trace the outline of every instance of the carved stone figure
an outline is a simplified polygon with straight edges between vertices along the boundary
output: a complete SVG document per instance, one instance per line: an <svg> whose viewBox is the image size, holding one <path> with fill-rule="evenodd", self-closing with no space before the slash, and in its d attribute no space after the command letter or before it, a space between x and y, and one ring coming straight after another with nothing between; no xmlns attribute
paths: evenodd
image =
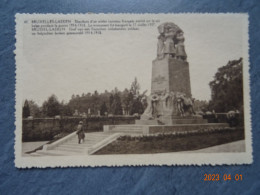
<svg viewBox="0 0 260 195"><path fill-rule="evenodd" d="M162 23L162 24L158 26L158 32L161 34L163 34L171 32L175 34L178 32L182 32L182 30L175 24L171 22L165 22L167 23Z"/></svg>
<svg viewBox="0 0 260 195"><path fill-rule="evenodd" d="M152 114L154 118L158 118L157 117L159 114L159 110L157 109L158 103L160 99L158 95L156 94L152 94L151 96L152 110Z"/></svg>
<svg viewBox="0 0 260 195"><path fill-rule="evenodd" d="M165 42L165 47L164 52L165 56L170 57L175 57L176 53L176 50L174 44L173 37L171 36L167 36Z"/></svg>
<svg viewBox="0 0 260 195"><path fill-rule="evenodd" d="M193 101L192 99L188 97L183 93L178 92L177 95L177 107L179 112L181 116L185 116L187 112L188 113L191 115L195 115L195 112L193 106Z"/></svg>
<svg viewBox="0 0 260 195"><path fill-rule="evenodd" d="M163 34L161 34L158 36L157 51L157 58L159 59L163 59L164 57L164 50L165 46L164 44L165 38Z"/></svg>
<svg viewBox="0 0 260 195"><path fill-rule="evenodd" d="M185 51L185 48L184 43L185 39L183 35L183 32L181 32L177 34L176 38L177 42L176 47L176 53L177 59L183 60L186 61L187 57L187 55Z"/></svg>
<svg viewBox="0 0 260 195"><path fill-rule="evenodd" d="M160 97L160 101L162 101L163 109L164 110L168 108L169 106L169 100L170 96L168 92L165 90L164 92Z"/></svg>
<svg viewBox="0 0 260 195"><path fill-rule="evenodd" d="M184 116L185 115L183 105L183 97L181 93L179 92L177 92L176 95L176 104L177 110L180 115L180 116Z"/></svg>
<svg viewBox="0 0 260 195"><path fill-rule="evenodd" d="M142 116L142 119L149 119L147 120L157 118L158 113L157 106L159 100L159 96L156 94L151 94L151 95L146 97L147 105L147 106Z"/></svg>
<svg viewBox="0 0 260 195"><path fill-rule="evenodd" d="M159 30L160 35L158 38L157 54L157 58L159 59L163 59L165 56L175 58L176 54L176 48L175 46L177 42L176 37L177 34L182 31L178 26L173 23L168 22L161 24L158 28L158 32ZM163 47L163 51L162 49Z"/></svg>
<svg viewBox="0 0 260 195"><path fill-rule="evenodd" d="M178 109L177 106L177 102L176 93L172 91L170 93L170 103L173 110L174 112L175 110L175 114L176 113Z"/></svg>
<svg viewBox="0 0 260 195"><path fill-rule="evenodd" d="M142 115L142 119L144 119L148 120L153 119L152 112L153 114L152 105L152 101L150 96L147 96L146 98L147 106L143 114Z"/></svg>

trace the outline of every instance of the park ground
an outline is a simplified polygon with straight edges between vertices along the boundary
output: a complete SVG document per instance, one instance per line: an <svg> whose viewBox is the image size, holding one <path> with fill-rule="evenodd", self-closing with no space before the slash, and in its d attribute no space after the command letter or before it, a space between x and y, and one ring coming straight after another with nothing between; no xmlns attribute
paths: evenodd
<svg viewBox="0 0 260 195"><path fill-rule="evenodd" d="M189 151L212 152L245 152L244 135L244 129L229 129L224 131L208 132L199 134L173 135L167 135L147 136L137 137L123 136L118 139L95 153L100 155L103 154L140 154L159 153L178 152Z"/></svg>
<svg viewBox="0 0 260 195"><path fill-rule="evenodd" d="M242 128L230 128L224 130L212 132L207 132L191 134L178 134L180 135L169 134L167 135L161 134L154 136L145 136L145 135L136 137L126 136L121 136L115 141L96 152L95 154L101 155L104 154L142 154L157 153L180 152L199 152L203 153L218 152L245 152L244 129ZM40 141L36 142L22 142L22 156L31 156L27 152L33 151L38 148L42 148L42 146L51 141Z"/></svg>

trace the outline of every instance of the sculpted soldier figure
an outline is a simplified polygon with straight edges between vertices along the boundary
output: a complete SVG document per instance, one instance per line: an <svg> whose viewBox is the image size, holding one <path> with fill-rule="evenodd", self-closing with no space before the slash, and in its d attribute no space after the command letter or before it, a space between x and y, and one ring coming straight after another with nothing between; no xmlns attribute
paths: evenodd
<svg viewBox="0 0 260 195"><path fill-rule="evenodd" d="M163 104L162 103L163 107L163 110L167 109L169 105L169 100L170 96L169 92L166 91L166 88L160 98L160 100L161 100Z"/></svg>
<svg viewBox="0 0 260 195"><path fill-rule="evenodd" d="M166 40L165 41L165 47L164 52L166 56L171 57L175 57L176 53L175 45L173 39L174 38L176 33L172 27L171 26L167 26L164 35Z"/></svg>
<svg viewBox="0 0 260 195"><path fill-rule="evenodd" d="M182 59L180 60L186 61L187 57L187 55L185 51L184 44L185 39L183 35L183 32L181 32L177 34L176 38L177 42L176 47L176 53L177 59Z"/></svg>
<svg viewBox="0 0 260 195"><path fill-rule="evenodd" d="M158 25L158 30L160 34L159 38L158 36L157 53L157 57L158 59L162 59L166 56L168 57L175 58L176 56L176 46L177 42L176 37L177 33L182 32L182 31L178 26L173 23L169 22L168 22L161 24L159 27Z"/></svg>
<svg viewBox="0 0 260 195"><path fill-rule="evenodd" d="M144 118L150 119L155 118L156 118L158 113L157 109L157 105L159 100L159 96L156 94L151 94L151 95L146 97L147 105L147 106L142 116Z"/></svg>
<svg viewBox="0 0 260 195"><path fill-rule="evenodd" d="M164 49L165 45L164 44L165 38L163 34L161 34L158 36L157 51L157 58L159 59L163 59L164 57Z"/></svg>
<svg viewBox="0 0 260 195"><path fill-rule="evenodd" d="M158 103L160 99L160 98L157 94L153 94L151 95L152 109L152 114L154 118L157 118L157 116L159 113L157 107Z"/></svg>
<svg viewBox="0 0 260 195"><path fill-rule="evenodd" d="M172 36L167 36L166 39L165 43L165 47L164 54L169 57L173 57L174 58L176 54L176 50L175 49L173 40Z"/></svg>

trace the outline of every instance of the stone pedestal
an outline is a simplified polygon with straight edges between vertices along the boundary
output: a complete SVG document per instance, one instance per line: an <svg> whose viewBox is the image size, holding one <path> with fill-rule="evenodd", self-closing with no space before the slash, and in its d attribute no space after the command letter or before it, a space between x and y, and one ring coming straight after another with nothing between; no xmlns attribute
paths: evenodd
<svg viewBox="0 0 260 195"><path fill-rule="evenodd" d="M141 118L142 120L146 120L152 117L153 118L160 119L161 122L165 124L170 124L174 123L172 118L180 115L177 104L177 94L185 94L185 98L191 100L191 91L189 69L189 65L186 61L167 55L162 58L154 60L152 64L152 75L151 92L151 96L149 101L152 101L151 105L150 105L152 113L146 111ZM189 115L188 111L185 115Z"/></svg>
<svg viewBox="0 0 260 195"><path fill-rule="evenodd" d="M162 94L165 90L168 91L185 93L187 97L191 97L190 75L189 74L189 66L188 62L169 57L166 57L162 59L161 60L157 59L153 61L152 66L152 80L151 93Z"/></svg>
<svg viewBox="0 0 260 195"><path fill-rule="evenodd" d="M205 123L205 121L198 117L193 116L193 118L178 118L181 114L178 109L177 100L177 94L185 94L185 98L191 100L191 91L189 69L189 65L186 61L179 59L167 55L163 58L154 60L152 64L152 72L151 95L149 100L150 102L149 107L141 117L141 121L137 121L137 124L186 124L180 121L186 121L187 125L192 123L196 124L201 123ZM193 114L188 112L184 115L188 116ZM154 118L155 120L150 121Z"/></svg>
<svg viewBox="0 0 260 195"><path fill-rule="evenodd" d="M145 120L146 119L137 120L136 119L135 124L140 125L166 125L183 124L206 124L207 122L207 120L202 118L201 116L197 116L197 115L195 116L184 117L178 116L162 116L157 119Z"/></svg>

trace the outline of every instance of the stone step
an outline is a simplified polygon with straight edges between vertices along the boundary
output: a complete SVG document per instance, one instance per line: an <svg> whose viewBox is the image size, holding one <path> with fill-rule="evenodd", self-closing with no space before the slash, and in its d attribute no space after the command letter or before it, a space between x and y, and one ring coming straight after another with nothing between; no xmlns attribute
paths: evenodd
<svg viewBox="0 0 260 195"><path fill-rule="evenodd" d="M133 124L131 125L114 125L114 127L126 127L129 128L127 127L137 128L141 128L144 126L142 125L137 125Z"/></svg>
<svg viewBox="0 0 260 195"><path fill-rule="evenodd" d="M82 149L90 147L95 144L81 144L75 145L69 144L65 144L60 146L61 148L61 146L64 147L73 148L77 148Z"/></svg>
<svg viewBox="0 0 260 195"><path fill-rule="evenodd" d="M77 142L67 142L63 144L65 145L69 145L74 146L81 145L85 146L83 145L91 145L97 143L96 141L87 141L86 143L86 141L82 143L78 144L78 140Z"/></svg>
<svg viewBox="0 0 260 195"><path fill-rule="evenodd" d="M86 135L86 137L105 137L109 136L109 134L106 134L102 135Z"/></svg>
<svg viewBox="0 0 260 195"><path fill-rule="evenodd" d="M58 147L54 149L57 150L72 152L82 153L86 150L83 148L81 149L72 147L68 147L58 146Z"/></svg>
<svg viewBox="0 0 260 195"><path fill-rule="evenodd" d="M112 132L117 133L122 133L123 132L125 134L143 134L143 132L141 131L131 131L123 130L125 131L119 130L112 130Z"/></svg>
<svg viewBox="0 0 260 195"><path fill-rule="evenodd" d="M57 146L52 149L46 150L40 150L36 152L36 153L32 155L38 156L43 155L57 156L72 155L81 155L88 151L88 149L92 147L103 140L115 133L113 132L105 132L107 133L101 132L97 132L99 133L85 133L85 139L83 143L79 144L78 143L78 138L76 135L70 138L64 142L59 144L57 144Z"/></svg>
<svg viewBox="0 0 260 195"><path fill-rule="evenodd" d="M85 133L85 135L89 135L89 136L93 135L97 135L102 136L107 134L108 133L100 132L96 132L94 133Z"/></svg>
<svg viewBox="0 0 260 195"><path fill-rule="evenodd" d="M96 142L94 143L89 143L75 144L69 144L71 143L61 145L57 147L64 146L74 148L85 148L95 145L97 143L98 143L100 142Z"/></svg>
<svg viewBox="0 0 260 195"><path fill-rule="evenodd" d="M67 148L80 149L80 150L85 148L88 146L86 145L79 144L77 145L63 144L56 147L59 148Z"/></svg>
<svg viewBox="0 0 260 195"><path fill-rule="evenodd" d="M137 130L142 130L143 128L144 127L135 126L137 127L133 126L117 126L113 128L118 129L116 128L124 129Z"/></svg>
<svg viewBox="0 0 260 195"><path fill-rule="evenodd" d="M125 132L123 133L128 132L137 133L141 133L144 131L142 130L135 130L125 129L117 128L119 129L114 129L111 131L116 132Z"/></svg>
<svg viewBox="0 0 260 195"><path fill-rule="evenodd" d="M91 142L98 142L106 138L107 137L100 139L95 138L86 140L85 138L84 143ZM71 140L68 142L65 143L78 143L78 139L72 139L74 140Z"/></svg>
<svg viewBox="0 0 260 195"><path fill-rule="evenodd" d="M80 153L85 151L85 150L89 148L89 147L78 148L74 147L66 146L61 146L56 148L58 149L56 150L62 150L76 152L80 152Z"/></svg>
<svg viewBox="0 0 260 195"><path fill-rule="evenodd" d="M137 131L141 131L144 129L142 128L138 128L124 127L117 127L112 129L116 129L127 130Z"/></svg>
<svg viewBox="0 0 260 195"><path fill-rule="evenodd" d="M105 137L109 135L104 134L106 135L95 135L91 134L93 135L87 135L89 134L86 135L85 133L85 137Z"/></svg>
<svg viewBox="0 0 260 195"><path fill-rule="evenodd" d="M116 128L111 130L114 131L123 131L121 132L128 131L139 132L143 132L143 130L130 129L126 129Z"/></svg>
<svg viewBox="0 0 260 195"><path fill-rule="evenodd" d="M144 129L138 129L128 128L124 128L119 127L111 129L114 130L123 130L121 131L125 130L130 131L128 130L135 131L141 131Z"/></svg>
<svg viewBox="0 0 260 195"><path fill-rule="evenodd" d="M85 138L103 138L108 136L110 135L85 135ZM71 139L76 139L79 137L75 136L77 137L75 137Z"/></svg>
<svg viewBox="0 0 260 195"><path fill-rule="evenodd" d="M86 141L88 139L101 139L106 137L109 135L104 135L106 136L85 136ZM78 139L78 137L75 137L70 140L77 139Z"/></svg>
<svg viewBox="0 0 260 195"><path fill-rule="evenodd" d="M85 135L86 139L88 137L94 137L98 138L107 137L109 135ZM75 138L79 137L77 136L75 137L73 138Z"/></svg>
<svg viewBox="0 0 260 195"><path fill-rule="evenodd" d="M74 144L76 145L72 144L63 144L57 147L61 147L72 148L84 149L88 147L89 146L91 146L91 144L83 144L85 145L81 144Z"/></svg>
<svg viewBox="0 0 260 195"><path fill-rule="evenodd" d="M79 155L79 153L65 151L53 150L49 150L45 151L41 150L39 150L36 152L40 155L44 156L48 155L49 156L66 156L75 155Z"/></svg>

